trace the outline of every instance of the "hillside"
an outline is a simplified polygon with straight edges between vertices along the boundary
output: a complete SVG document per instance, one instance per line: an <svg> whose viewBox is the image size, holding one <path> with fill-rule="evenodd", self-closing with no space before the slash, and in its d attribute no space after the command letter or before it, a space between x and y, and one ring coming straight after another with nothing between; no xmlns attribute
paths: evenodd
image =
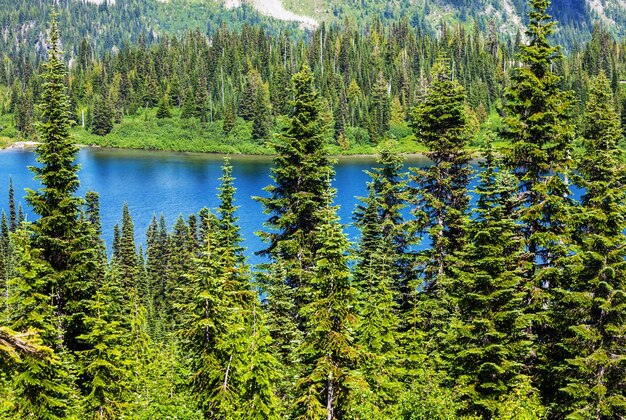
<svg viewBox="0 0 626 420"><path fill-rule="evenodd" d="M378 16L383 21L407 19L413 27L433 33L439 33L447 27L460 24L469 29L475 24L484 32L497 30L502 39L515 39L518 33L523 34L528 2L521 0L428 0L387 1L377 0L270 0L58 0L62 35L67 51L76 53L82 38L86 38L97 52L115 51L125 45L143 42L150 43L166 35L180 35L189 30L198 29L202 32L212 32L223 24L236 28L246 24L254 25L261 24L269 34L290 28L294 34L300 29L310 29L322 22L342 22L346 19L363 24ZM619 0L554 0L550 10L559 23L554 40L568 48L588 40L594 23L600 24L613 36L624 38L626 25L626 4ZM42 25L47 22L52 2L45 0L0 0L0 18L2 33L0 40L0 53L41 54L45 31Z"/></svg>
<svg viewBox="0 0 626 420"><path fill-rule="evenodd" d="M470 26L475 20L481 29L487 29L490 21L494 22L500 35L512 38L516 36L518 30L524 31L528 7L526 0L411 0L403 1L363 0L359 1L349 0L340 1L322 0L285 0L285 6L294 12L312 16L324 21L341 20L347 17L359 20L377 15L384 19L394 19L408 17L416 27L420 25L435 31L440 31L443 23L452 24L462 23ZM626 11L626 2L618 0L553 0L549 10L559 24L555 37L558 41L568 47L587 39L594 24L598 23L615 36L621 38L625 35Z"/></svg>

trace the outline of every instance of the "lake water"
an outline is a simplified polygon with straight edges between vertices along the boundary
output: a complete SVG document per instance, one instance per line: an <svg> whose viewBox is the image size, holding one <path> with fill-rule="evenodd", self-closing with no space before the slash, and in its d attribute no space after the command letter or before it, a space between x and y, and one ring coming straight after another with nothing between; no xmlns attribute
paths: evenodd
<svg viewBox="0 0 626 420"><path fill-rule="evenodd" d="M81 167L79 174L81 185L79 192L82 196L89 188L100 194L102 221L105 240L110 246L112 239L113 226L121 221L123 203L127 202L134 222L137 241L144 242L147 228L153 216L164 215L169 229L179 215L187 216L205 207L214 208L219 204L216 196L224 156L219 155L85 148L80 150L77 160ZM255 156L231 156L236 189L236 202L240 206L238 213L245 246L253 264L261 261L251 254L263 248L263 242L253 233L262 229L267 216L262 213L262 206L251 197L266 194L262 189L270 183L271 158ZM351 214L357 202L357 197L366 195L366 183L370 178L363 172L376 164L373 157L338 158L334 185L338 191L335 203L340 206L339 215L350 240L355 240L358 232L351 225ZM27 166L37 165L33 151L12 149L0 151L0 208L8 209L8 194L9 176L13 179L16 201L22 203L30 221L33 217L26 207L23 197L25 188L39 188ZM428 164L427 160L415 157L410 159L407 166L424 166Z"/></svg>

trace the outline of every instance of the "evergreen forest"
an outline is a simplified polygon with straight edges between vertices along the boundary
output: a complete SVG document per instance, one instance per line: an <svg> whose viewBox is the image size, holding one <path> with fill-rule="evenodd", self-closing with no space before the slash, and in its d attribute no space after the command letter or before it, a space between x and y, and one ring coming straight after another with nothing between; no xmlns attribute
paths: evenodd
<svg viewBox="0 0 626 420"><path fill-rule="evenodd" d="M515 42L500 42L497 32L448 27L440 37L427 34L402 19L388 26L375 19L368 26L322 25L307 38L244 24L236 29L221 25L209 36L198 31L148 42L144 37L115 54L98 52L86 39L63 51L64 22L51 13L42 52L6 51L0 73L4 130L16 138L37 140L37 165L30 168L41 188L26 190L25 201L37 218L28 222L11 183L7 208L0 214L0 419L618 419L626 417L626 175L623 139L626 110L621 81L625 69L621 43L597 26L589 42L566 55L554 38L556 24L548 12L549 0L529 0L528 31ZM272 182L255 197L264 207L264 264L249 266L240 232L232 164L225 158L217 194L220 205L172 222L155 216L144 238L136 238L129 206L123 206L112 244L104 244L98 192L79 195L80 171L75 161L81 140L127 138L140 127L153 133L154 143L113 145L165 149L267 153L273 155ZM377 152L378 166L368 171L367 195L361 198L351 221L361 231L357 243L349 242L337 215L333 152ZM420 150L431 160L429 167L406 169L403 152ZM188 131L197 130L205 141L198 143ZM158 136L167 130L177 141Z"/></svg>

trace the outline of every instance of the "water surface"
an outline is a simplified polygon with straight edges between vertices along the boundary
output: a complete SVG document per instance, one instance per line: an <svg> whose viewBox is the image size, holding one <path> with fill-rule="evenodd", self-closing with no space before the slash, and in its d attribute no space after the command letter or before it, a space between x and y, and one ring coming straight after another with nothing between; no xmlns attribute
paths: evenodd
<svg viewBox="0 0 626 420"><path fill-rule="evenodd" d="M135 225L137 241L144 242L147 228L153 216L164 215L169 229L180 215L186 218L204 207L214 208L218 205L217 192L224 155L122 150L114 149L84 148L79 151L77 161L80 166L79 176L81 183L79 194L83 195L89 188L100 194L102 222L105 241L111 245L114 224L121 223L122 205L127 202ZM251 197L267 194L262 189L271 183L270 172L272 161L268 156L231 156L237 192L235 197L245 246L253 264L260 261L253 253L263 248L263 243L254 233L262 229L267 216L263 214L262 206ZM338 192L335 204L339 206L339 215L342 223L349 224L358 196L366 195L366 183L370 178L363 172L375 165L374 157L347 157L338 159L336 166L336 179L332 182ZM23 198L25 188L39 188L27 166L37 165L33 151L12 149L0 151L0 208L7 209L9 177L12 177L17 202L22 202L29 221L35 216L28 210ZM424 158L411 157L408 166L424 166L428 164ZM357 232L352 226L346 226L346 232L351 240L356 239Z"/></svg>

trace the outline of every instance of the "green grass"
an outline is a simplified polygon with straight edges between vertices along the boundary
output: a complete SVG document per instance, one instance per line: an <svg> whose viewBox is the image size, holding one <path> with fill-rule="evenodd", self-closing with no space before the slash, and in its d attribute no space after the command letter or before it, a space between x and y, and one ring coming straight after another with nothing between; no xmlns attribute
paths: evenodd
<svg viewBox="0 0 626 420"><path fill-rule="evenodd" d="M156 109L149 109L132 116L125 116L121 123L115 125L111 133L105 136L96 136L79 126L73 127L71 133L76 143L81 145L116 148L187 152L265 155L272 155L275 150L266 142L252 139L252 123L238 119L232 131L227 135L223 133L221 121L203 123L194 119L180 119L178 109L172 109L173 117L166 119L156 119ZM378 145L370 143L367 131L359 128L349 128L347 132L348 144L341 147L332 137L329 132L329 153L334 156L373 155L378 154ZM427 149L417 141L407 124L392 126L388 133L390 137L395 139L398 152L405 154L418 154L427 153ZM469 149L473 152L479 151L488 133L496 131L502 125L501 118L495 113L491 113L471 143ZM14 127L14 119L12 115L0 115L0 149L21 139ZM279 117L273 134L286 125L286 118ZM495 142L494 146L498 148L508 146L503 142Z"/></svg>
<svg viewBox="0 0 626 420"><path fill-rule="evenodd" d="M194 119L181 119L175 114L173 118L163 119L156 119L156 109L152 109L132 117L125 117L121 123L116 125L110 134L103 136L96 136L79 127L75 127L72 131L75 141L79 144L104 147L192 152L241 154L255 154L266 155L272 153L272 149L261 143L251 139L251 124L239 119L229 135L223 134L221 121L212 123L203 123Z"/></svg>

